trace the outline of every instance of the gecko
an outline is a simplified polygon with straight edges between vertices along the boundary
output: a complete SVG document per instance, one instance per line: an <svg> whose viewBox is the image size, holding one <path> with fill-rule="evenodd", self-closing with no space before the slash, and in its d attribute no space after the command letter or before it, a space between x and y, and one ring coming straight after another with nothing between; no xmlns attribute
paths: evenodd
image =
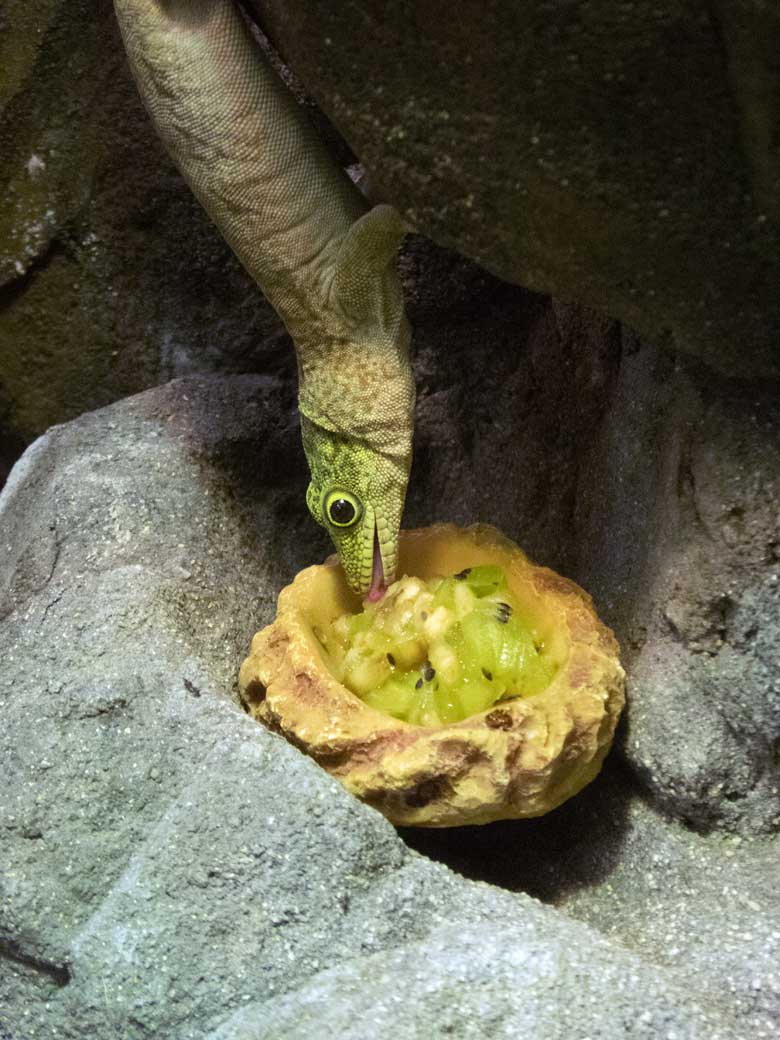
<svg viewBox="0 0 780 1040"><path fill-rule="evenodd" d="M399 533L411 466L415 391L409 356L410 334L395 259L406 229L399 211L385 203L371 207L343 169L339 167L264 53L234 0L113 0L134 79L160 138L193 192L290 332L297 357L299 410L303 445L311 476L305 498L311 516L330 533L350 588L372 601L380 599L397 570Z"/></svg>

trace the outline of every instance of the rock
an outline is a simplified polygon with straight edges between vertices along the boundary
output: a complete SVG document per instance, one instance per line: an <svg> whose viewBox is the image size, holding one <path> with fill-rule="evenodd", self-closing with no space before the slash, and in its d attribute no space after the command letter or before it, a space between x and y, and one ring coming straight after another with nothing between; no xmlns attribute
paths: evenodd
<svg viewBox="0 0 780 1040"><path fill-rule="evenodd" d="M655 351L630 348L624 352L612 401L583 468L579 513L579 559L573 570L577 579L596 596L623 643L631 689L625 752L661 803L700 826L724 825L751 831L780 826L780 777L776 753L780 715L780 563L777 546L780 542L780 420L774 388L721 383L695 365L674 364Z"/></svg>
<svg viewBox="0 0 780 1040"><path fill-rule="evenodd" d="M453 832L462 870L557 901L559 910L517 892L476 884L415 853L377 813L355 801L309 759L243 714L233 700L237 668L252 632L272 618L274 594L291 573L326 552L325 540L304 514L305 471L284 383L268 377L181 380L53 430L25 453L0 497L1 758L6 767L0 797L4 844L0 926L7 969L0 976L1 1028L16 1039L210 1036L213 1040L326 1034L364 1035L368 1003L373 1036L405 1040L441 1029L461 1038L531 1033L561 1040L572 1035L709 1038L769 1037L779 1012L776 839L705 838L663 818L642 800L629 774L614 768L578 798L542 820ZM441 482L440 460L428 445L429 476Z"/></svg>
<svg viewBox="0 0 780 1040"><path fill-rule="evenodd" d="M367 958L356 959L315 979L298 992L240 1011L209 1035L209 1040L299 1040L336 1033L348 1040L365 1038L368 1016L373 1036L421 1038L439 1035L461 1038L510 1037L529 1033L551 1039L593 1035L651 1037L666 1035L699 1036L704 1019L696 1004L681 1013L672 1012L653 980L645 980L643 968L636 964L637 976L619 977L608 963L599 963L599 952L581 948L562 950L541 937L538 945L526 936L519 942L515 927L499 922L479 931L450 924L438 928L425 940ZM596 984L570 1002L560 984L561 976L599 979ZM639 1011L624 1003L625 984L642 989L644 1001L656 1007Z"/></svg>
<svg viewBox="0 0 780 1040"><path fill-rule="evenodd" d="M159 144L132 82L110 3L52 0L36 5L34 16L24 0L0 2L0 66L3 70L0 109L0 317L0 373L0 438L19 448L52 425L162 381L199 371L295 371L290 349L280 322L210 223Z"/></svg>
<svg viewBox="0 0 780 1040"><path fill-rule="evenodd" d="M699 357L715 369L741 379L780 375L780 159L776 145L778 123L780 14L762 0L672 6L639 1L623 7L601 0L582 5L508 4L500 0L464 7L455 18L443 17L440 4L394 5L265 0L252 4L269 36L370 172L382 197L396 205L420 232L475 259L502 278L561 299L586 304L626 323L651 342Z"/></svg>
<svg viewBox="0 0 780 1040"><path fill-rule="evenodd" d="M415 848L466 875L512 890L522 890L555 906L694 984L706 986L715 1005L724 999L753 1015L757 1033L772 1038L777 1028L780 987L777 883L780 878L776 840L747 840L715 833L705 837L661 817L635 789L629 776L612 757L602 777L578 797L540 820L455 831L404 831L404 838Z"/></svg>

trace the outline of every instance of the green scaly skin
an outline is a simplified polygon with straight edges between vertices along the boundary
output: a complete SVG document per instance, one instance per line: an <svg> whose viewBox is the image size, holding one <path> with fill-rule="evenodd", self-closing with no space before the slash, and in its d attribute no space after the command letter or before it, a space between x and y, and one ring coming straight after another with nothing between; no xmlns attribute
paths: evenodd
<svg viewBox="0 0 780 1040"><path fill-rule="evenodd" d="M411 460L414 390L408 355L410 335L394 261L404 230L399 213L384 204L371 209L344 172L336 164L267 60L232 0L115 0L115 8L136 82L160 136L194 192L283 320L295 343L299 375L299 403L304 447L312 475L306 501L314 519L330 532L353 590L376 597L380 581L390 583L396 571L398 538ZM356 518L344 527L334 524L324 510L336 496L356 505ZM374 552L376 532L382 571Z"/></svg>

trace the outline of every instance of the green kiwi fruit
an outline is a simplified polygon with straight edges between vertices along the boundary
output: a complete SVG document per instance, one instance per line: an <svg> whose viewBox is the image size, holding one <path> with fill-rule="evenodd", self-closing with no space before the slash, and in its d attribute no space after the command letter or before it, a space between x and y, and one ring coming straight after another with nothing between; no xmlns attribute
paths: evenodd
<svg viewBox="0 0 780 1040"><path fill-rule="evenodd" d="M535 696L549 684L557 670L529 620L521 617L509 592L503 570L498 566L485 565L468 568L452 576L427 580L405 576L390 586L382 600L367 604L360 613L339 617L321 633L320 640L335 676L369 706L408 723L429 727L457 722L488 709L500 700Z"/></svg>

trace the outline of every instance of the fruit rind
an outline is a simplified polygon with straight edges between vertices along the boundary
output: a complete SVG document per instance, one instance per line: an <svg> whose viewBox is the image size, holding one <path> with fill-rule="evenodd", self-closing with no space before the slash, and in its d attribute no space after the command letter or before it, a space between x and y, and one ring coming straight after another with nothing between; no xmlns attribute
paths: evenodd
<svg viewBox="0 0 780 1040"><path fill-rule="evenodd" d="M276 620L254 637L250 654L242 666L239 679L242 700L256 718L287 737L341 781L348 790L378 809L397 825L437 827L487 823L495 820L539 816L560 804L595 778L611 742L624 699L624 676L614 635L596 616L589 596L571 581L531 563L522 551L491 526L438 525L401 534L399 571L427 577L437 574L454 574L470 566L495 563L504 569L513 597L533 615L561 660L550 686L532 697L501 701L481 713L458 722L426 728L399 721L359 699L332 675L315 631L342 614L360 609L359 601L347 590L336 557L303 571L280 594Z"/></svg>

